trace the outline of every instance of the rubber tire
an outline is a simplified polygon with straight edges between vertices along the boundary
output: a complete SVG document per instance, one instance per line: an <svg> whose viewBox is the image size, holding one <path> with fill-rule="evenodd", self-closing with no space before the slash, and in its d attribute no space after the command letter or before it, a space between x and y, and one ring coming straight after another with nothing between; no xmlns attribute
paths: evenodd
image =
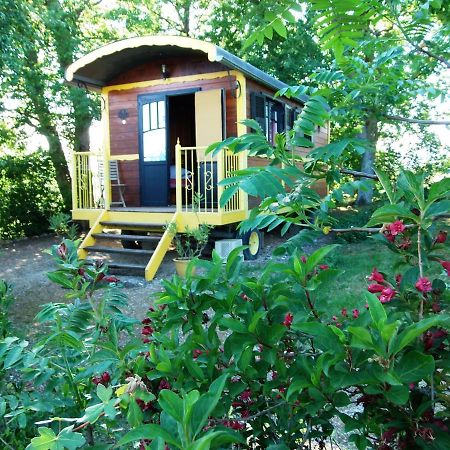
<svg viewBox="0 0 450 450"><path fill-rule="evenodd" d="M247 245L250 246L243 251L244 259L247 260L256 260L258 257L263 247L263 232L257 229L253 229L242 234L238 233L236 237L237 238L242 240L243 245Z"/></svg>
<svg viewBox="0 0 450 450"><path fill-rule="evenodd" d="M142 242L137 240L136 241L126 240L121 240L122 247L125 249L130 249L135 250L142 249ZM141 232L134 230L123 230L125 229L121 230L121 234L129 235L138 234L136 235L141 234Z"/></svg>

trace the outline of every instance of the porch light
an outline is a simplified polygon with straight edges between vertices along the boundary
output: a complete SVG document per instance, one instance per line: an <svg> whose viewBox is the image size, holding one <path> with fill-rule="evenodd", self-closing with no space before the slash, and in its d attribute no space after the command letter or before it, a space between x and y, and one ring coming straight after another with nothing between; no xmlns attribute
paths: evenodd
<svg viewBox="0 0 450 450"><path fill-rule="evenodd" d="M169 72L167 68L166 64L162 64L161 67L161 74L163 79L165 79L169 78Z"/></svg>
<svg viewBox="0 0 450 450"><path fill-rule="evenodd" d="M128 109L120 109L118 113L118 116L121 120L122 124L124 124L125 125L127 121L126 120L129 116L129 114Z"/></svg>

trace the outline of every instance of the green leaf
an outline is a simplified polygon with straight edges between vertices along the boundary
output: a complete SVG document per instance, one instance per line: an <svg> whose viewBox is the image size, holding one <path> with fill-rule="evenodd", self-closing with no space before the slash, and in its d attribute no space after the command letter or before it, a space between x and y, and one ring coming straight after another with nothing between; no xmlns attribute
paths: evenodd
<svg viewBox="0 0 450 450"><path fill-rule="evenodd" d="M391 204L397 203L396 202L396 201L393 188L391 184L391 182L388 175L380 169L374 168L374 170L379 180L382 185Z"/></svg>
<svg viewBox="0 0 450 450"><path fill-rule="evenodd" d="M98 384L97 387L97 395L100 399L102 402L107 403L111 398L113 391L111 387L108 387L108 388L101 384Z"/></svg>
<svg viewBox="0 0 450 450"><path fill-rule="evenodd" d="M382 324L384 324L387 318L386 312L383 306L379 300L375 295L371 293L366 291L364 292L364 296L369 306L369 310L372 320L380 331Z"/></svg>
<svg viewBox="0 0 450 450"><path fill-rule="evenodd" d="M339 246L338 244L334 244L332 245L328 245L320 248L313 253L307 258L306 267L307 272L311 272L327 255L337 247Z"/></svg>
<svg viewBox="0 0 450 450"><path fill-rule="evenodd" d="M131 398L128 407L127 416L127 420L131 427L135 428L141 425L142 423L143 418L143 414L141 409L134 398Z"/></svg>
<svg viewBox="0 0 450 450"><path fill-rule="evenodd" d="M434 316L429 318L424 319L405 328L405 330L400 333L395 340L392 341L392 345L390 345L389 352L390 355L395 355L430 328L440 325L443 321L443 317L438 316Z"/></svg>
<svg viewBox="0 0 450 450"><path fill-rule="evenodd" d="M103 413L105 405L103 403L99 403L88 407L85 409L85 413L82 418L81 418L77 421L82 422L88 422L92 423L96 422L102 413Z"/></svg>
<svg viewBox="0 0 450 450"><path fill-rule="evenodd" d="M167 444L172 445L178 448L182 448L181 444L170 434L159 425L151 424L145 424L147 425L142 425L132 430L122 437L117 444L117 447L133 442L143 439L147 439L151 440L159 438L162 438Z"/></svg>
<svg viewBox="0 0 450 450"><path fill-rule="evenodd" d="M183 421L183 401L178 395L173 392L169 390L161 390L159 397L158 402L164 411L174 418L177 422L182 423Z"/></svg>
<svg viewBox="0 0 450 450"><path fill-rule="evenodd" d="M364 348L368 347L373 348L373 344L372 337L370 333L366 328L360 327L355 327L349 326L348 330L353 336L352 345L358 348Z"/></svg>
<svg viewBox="0 0 450 450"><path fill-rule="evenodd" d="M395 371L400 380L405 383L410 383L426 379L432 374L435 369L435 362L433 356L424 354L416 351L412 351L403 355L396 367Z"/></svg>
<svg viewBox="0 0 450 450"><path fill-rule="evenodd" d="M278 18L274 20L272 24L273 28L281 37L286 38L287 36L287 30L284 24L281 19Z"/></svg>
<svg viewBox="0 0 450 450"><path fill-rule="evenodd" d="M408 218L417 223L418 217L411 213L409 209L403 206L399 205L384 205L373 213L371 218L366 226L371 227L369 226L380 224L393 222L398 218Z"/></svg>
<svg viewBox="0 0 450 450"><path fill-rule="evenodd" d="M46 427L37 428L40 436L32 439L30 444L25 448L28 450L62 450L66 449L70 450L74 450L81 447L85 443L85 439L82 434L73 432L73 426L65 428L56 436L53 430Z"/></svg>
<svg viewBox="0 0 450 450"><path fill-rule="evenodd" d="M244 323L236 319L235 319L228 317L224 317L219 320L219 325L236 332L241 333L245 333L247 332L247 328Z"/></svg>
<svg viewBox="0 0 450 450"><path fill-rule="evenodd" d="M200 399L194 404L191 419L191 427L194 437L200 432L219 401L227 380L228 375L224 374L212 383L208 392L200 397Z"/></svg>
<svg viewBox="0 0 450 450"><path fill-rule="evenodd" d="M399 385L395 385L397 386L390 386L390 389L384 392L384 396L391 402L398 405L405 405L409 398L409 390L407 386Z"/></svg>

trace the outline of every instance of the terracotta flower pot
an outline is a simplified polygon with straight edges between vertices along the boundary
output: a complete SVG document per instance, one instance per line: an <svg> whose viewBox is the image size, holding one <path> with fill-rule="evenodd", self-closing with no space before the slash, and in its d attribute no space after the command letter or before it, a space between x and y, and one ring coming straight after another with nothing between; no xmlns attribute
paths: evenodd
<svg viewBox="0 0 450 450"><path fill-rule="evenodd" d="M177 273L180 277L185 278L188 264L193 260L191 259L184 259L174 258L173 260L175 264L175 268ZM194 270L193 273L195 272Z"/></svg>

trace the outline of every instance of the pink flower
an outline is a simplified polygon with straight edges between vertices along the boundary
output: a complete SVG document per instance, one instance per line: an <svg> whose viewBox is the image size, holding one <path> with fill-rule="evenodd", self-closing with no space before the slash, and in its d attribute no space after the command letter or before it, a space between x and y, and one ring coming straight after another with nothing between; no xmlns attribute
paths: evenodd
<svg viewBox="0 0 450 450"><path fill-rule="evenodd" d="M376 293L381 292L386 288L382 285L378 284L372 284L368 286L367 290L372 293Z"/></svg>
<svg viewBox="0 0 450 450"><path fill-rule="evenodd" d="M328 265L324 264L320 265L319 264L319 269L324 270L328 269L329 267Z"/></svg>
<svg viewBox="0 0 450 450"><path fill-rule="evenodd" d="M355 308L355 309L352 310L353 318L356 319L358 318L360 313L359 310Z"/></svg>
<svg viewBox="0 0 450 450"><path fill-rule="evenodd" d="M341 311L341 313L343 317L347 317L348 316L347 311L346 307L345 309L344 307Z"/></svg>
<svg viewBox="0 0 450 450"><path fill-rule="evenodd" d="M105 371L102 375L101 378L104 383L109 383L109 382L111 378L109 373Z"/></svg>
<svg viewBox="0 0 450 450"><path fill-rule="evenodd" d="M397 246L399 249L406 250L410 248L411 244L411 240L409 237L405 237Z"/></svg>
<svg viewBox="0 0 450 450"><path fill-rule="evenodd" d="M294 317L292 313L291 314L290 312L286 314L283 323L283 325L289 328L292 324L293 320Z"/></svg>
<svg viewBox="0 0 450 450"><path fill-rule="evenodd" d="M443 267L445 271L446 270L448 276L450 276L450 261L442 261L441 259L440 263L442 267Z"/></svg>
<svg viewBox="0 0 450 450"><path fill-rule="evenodd" d="M368 279L371 281L374 281L378 283L382 283L385 281L383 276L382 274L378 272L376 268L374 268L371 274Z"/></svg>
<svg viewBox="0 0 450 450"><path fill-rule="evenodd" d="M447 231L442 231L441 229L435 239L435 243L441 244L446 242L447 236Z"/></svg>
<svg viewBox="0 0 450 450"><path fill-rule="evenodd" d="M405 226L401 220L398 220L392 223L387 226L388 229L393 236L397 236L395 235L400 234L405 230Z"/></svg>
<svg viewBox="0 0 450 450"><path fill-rule="evenodd" d="M396 293L396 291L389 287L386 287L388 288L383 289L379 298L379 299L381 303L385 303L390 302L395 295Z"/></svg>
<svg viewBox="0 0 450 450"><path fill-rule="evenodd" d="M423 278L419 278L415 285L416 289L421 292L424 293L431 292L432 290L432 286L430 281L425 277L421 277Z"/></svg>
<svg viewBox="0 0 450 450"><path fill-rule="evenodd" d="M200 356L201 356L203 352L199 349L194 349L193 352L193 358L196 359Z"/></svg>

